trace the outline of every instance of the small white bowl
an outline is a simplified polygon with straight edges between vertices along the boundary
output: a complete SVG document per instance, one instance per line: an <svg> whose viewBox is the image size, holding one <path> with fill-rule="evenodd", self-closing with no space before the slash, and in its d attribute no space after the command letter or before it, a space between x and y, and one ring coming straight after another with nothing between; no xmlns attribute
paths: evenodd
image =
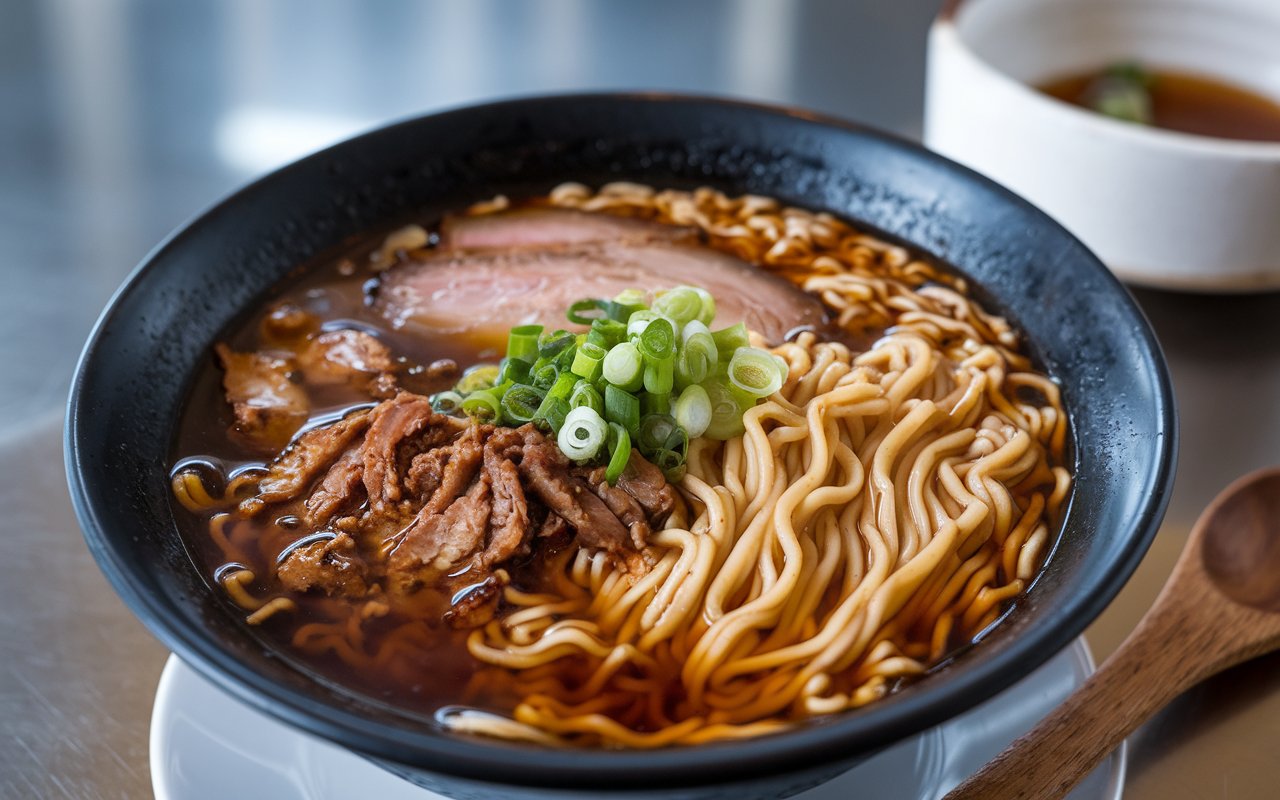
<svg viewBox="0 0 1280 800"><path fill-rule="evenodd" d="M1043 208L1093 248L1118 276L1133 283L1183 290L1246 291L1280 288L1280 143L1234 141L1179 133L1117 121L1048 97L1031 86L1126 60L1219 78L1272 98L1280 98L1280 0L952 0L930 30L924 141L928 146L997 180Z"/></svg>

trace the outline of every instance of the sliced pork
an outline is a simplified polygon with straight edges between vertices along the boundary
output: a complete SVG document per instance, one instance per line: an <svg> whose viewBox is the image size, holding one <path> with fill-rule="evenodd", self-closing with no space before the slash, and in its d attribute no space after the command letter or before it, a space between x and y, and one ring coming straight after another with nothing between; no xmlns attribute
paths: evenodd
<svg viewBox="0 0 1280 800"><path fill-rule="evenodd" d="M214 348L224 369L223 384L228 402L232 407L235 418L231 431L237 438L259 451L278 451L308 419L309 403L305 390L291 379L291 374L296 367L294 360L267 352L239 353L220 343Z"/></svg>
<svg viewBox="0 0 1280 800"><path fill-rule="evenodd" d="M552 328L565 326L564 309L582 297L613 297L626 288L656 289L684 284L701 285L717 299L717 328L741 321L776 343L797 327L823 327L827 316L821 302L784 280L719 251L671 236L671 226L568 211L541 210L529 221L530 211L459 220L444 242L461 243L468 249L451 249L448 245L422 260L399 265L383 274L375 305L395 326L409 328L426 335L463 338L500 348L512 326L536 322ZM618 223L625 224L625 237L617 232Z"/></svg>

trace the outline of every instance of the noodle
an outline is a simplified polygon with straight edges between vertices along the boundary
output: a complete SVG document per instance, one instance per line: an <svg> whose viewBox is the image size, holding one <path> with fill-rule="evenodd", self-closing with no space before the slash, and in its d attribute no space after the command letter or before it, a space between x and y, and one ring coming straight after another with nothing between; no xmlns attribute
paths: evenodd
<svg viewBox="0 0 1280 800"><path fill-rule="evenodd" d="M455 731L548 744L654 747L695 744L772 733L805 718L867 705L926 672L956 646L988 629L1036 577L1072 482L1064 464L1068 424L1057 385L1033 368L1010 325L967 298L965 281L825 214L789 208L768 197L726 195L707 188L684 192L616 182L597 191L572 183L556 187L540 203L695 227L715 247L789 279L823 300L847 338L825 342L808 330L771 350L790 366L783 388L744 414L744 434L726 441L691 441L676 511L648 540L648 571L638 577L603 553L573 546L546 556L536 592L502 574L504 612L467 635L465 649L481 666L458 699L509 697L510 716L453 705L436 716ZM375 594L358 603L309 598L323 613L295 613L291 644L307 655L333 657L354 670L420 679L424 655L439 643L409 598ZM242 492L261 476L243 470L218 495L192 469L173 476L173 495L190 512L209 514L209 537L228 562L270 564L297 533L237 524L259 510ZM250 593L255 574L241 565L217 579L254 625L299 607L288 597L260 599ZM426 243L426 230L410 225L394 233L374 256L377 268L390 266L399 251ZM470 208L472 214L501 212L511 204L502 196Z"/></svg>
<svg viewBox="0 0 1280 800"><path fill-rule="evenodd" d="M542 597L507 588L506 600L520 610L471 633L467 648L479 661L511 671L523 697L510 719L482 715L445 723L477 734L529 738L531 728L579 744L655 747L758 735L803 717L866 705L939 660L958 637L972 638L989 626L1035 574L1050 536L1045 516L1057 513L1071 485L1062 463L1067 425L1056 385L1032 370L1008 324L966 299L962 282L894 247L857 233L828 215L784 208L764 197L729 198L707 189L686 193L615 183L597 192L569 183L551 192L551 204L698 226L715 245L784 274L806 274L802 287L824 298L849 333L888 330L862 354L807 333L773 350L792 366L788 382L775 396L745 414L745 435L729 442L697 441L681 488L693 510L652 540L658 564L636 583L601 555L581 552L566 565L567 591ZM561 658L587 665L574 678L547 681L546 668Z"/></svg>

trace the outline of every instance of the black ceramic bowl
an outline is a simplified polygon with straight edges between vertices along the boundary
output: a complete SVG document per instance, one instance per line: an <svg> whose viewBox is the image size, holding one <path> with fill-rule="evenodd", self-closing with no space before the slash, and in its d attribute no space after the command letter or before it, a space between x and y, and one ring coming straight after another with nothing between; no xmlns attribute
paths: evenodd
<svg viewBox="0 0 1280 800"><path fill-rule="evenodd" d="M69 481L88 544L113 586L153 633L208 679L259 710L357 751L425 786L459 797L548 797L551 789L635 797L781 797L818 782L894 742L964 711L1024 676L1078 636L1119 590L1146 550L1163 513L1173 473L1175 425L1169 378L1153 334L1128 293L1084 246L1043 213L988 180L915 145L861 127L793 111L713 100L649 95L589 95L524 99L436 114L377 130L292 164L234 194L173 235L147 258L110 303L87 345L72 390L66 436ZM264 649L238 617L224 610L178 535L166 476L173 432L192 377L217 337L241 312L263 301L299 264L336 243L412 211L429 215L495 195L538 194L567 179L594 185L621 179L678 187L711 185L732 193L759 193L856 221L949 262L972 280L987 303L1023 329L1036 358L1061 383L1073 433L1076 479L1063 531L1042 573L1003 622L935 674L871 706L754 740L653 752L552 750L455 736L314 680Z"/></svg>

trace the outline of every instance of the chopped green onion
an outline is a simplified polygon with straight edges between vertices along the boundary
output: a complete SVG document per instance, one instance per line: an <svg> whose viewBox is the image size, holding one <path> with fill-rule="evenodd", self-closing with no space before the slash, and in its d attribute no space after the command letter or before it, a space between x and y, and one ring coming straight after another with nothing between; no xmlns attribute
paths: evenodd
<svg viewBox="0 0 1280 800"><path fill-rule="evenodd" d="M548 359L540 359L531 369L529 373L530 382L539 389L547 390L555 384L560 374L559 369Z"/></svg>
<svg viewBox="0 0 1280 800"><path fill-rule="evenodd" d="M715 340L703 323L694 319L686 325L682 333L683 342L678 355L675 367L676 373L676 383L682 388L692 384L700 383L713 373L719 358L719 352Z"/></svg>
<svg viewBox="0 0 1280 800"><path fill-rule="evenodd" d="M679 482L685 474L685 455L666 448L655 451L650 456L650 460L663 472L665 477L671 482Z"/></svg>
<svg viewBox="0 0 1280 800"><path fill-rule="evenodd" d="M606 384L604 396L604 416L608 421L622 425L627 431L636 431L640 424L640 401L633 395L610 384Z"/></svg>
<svg viewBox="0 0 1280 800"><path fill-rule="evenodd" d="M674 419L668 415L662 414L649 414L640 420L637 430L636 442L642 451L646 453L657 451L665 446L678 427Z"/></svg>
<svg viewBox="0 0 1280 800"><path fill-rule="evenodd" d="M601 346L585 341L577 350L571 369L573 373L589 381L595 381L600 377L602 369L602 363L606 355L606 350Z"/></svg>
<svg viewBox="0 0 1280 800"><path fill-rule="evenodd" d="M506 357L510 360L514 359L531 363L536 360L539 355L539 337L543 332L543 326L530 324L512 328L509 334Z"/></svg>
<svg viewBox="0 0 1280 800"><path fill-rule="evenodd" d="M470 392L463 401L461 407L465 415L482 422L490 422L499 419L501 412L501 398L491 388Z"/></svg>
<svg viewBox="0 0 1280 800"><path fill-rule="evenodd" d="M750 346L750 340L745 325L740 322L733 326L710 333L717 347L720 359L728 360L737 348Z"/></svg>
<svg viewBox="0 0 1280 800"><path fill-rule="evenodd" d="M638 348L630 342L621 342L608 351L602 365L602 375L605 381L628 391L638 391L643 383L644 362Z"/></svg>
<svg viewBox="0 0 1280 800"><path fill-rule="evenodd" d="M786 369L780 367L778 362L770 352L761 349L750 347L741 347L734 352L728 366L728 378L731 386L751 396L760 398L769 396L780 389L786 377Z"/></svg>
<svg viewBox="0 0 1280 800"><path fill-rule="evenodd" d="M689 438L696 438L704 434L711 422L712 410L710 399L706 391L702 386L695 384L685 388L675 403L673 416L678 425L685 430Z"/></svg>
<svg viewBox="0 0 1280 800"><path fill-rule="evenodd" d="M614 485L625 470L630 460L631 448L630 437L625 427L615 422L609 422L609 429L608 444L610 456L606 471L606 479L610 485Z"/></svg>
<svg viewBox="0 0 1280 800"><path fill-rule="evenodd" d="M528 381L530 369L530 363L524 360L507 357L500 362L497 382L501 384L509 381L515 383L522 383Z"/></svg>
<svg viewBox="0 0 1280 800"><path fill-rule="evenodd" d="M678 424L674 431L669 435L664 447L679 453L682 457L687 454L689 441L689 437L687 431Z"/></svg>
<svg viewBox="0 0 1280 800"><path fill-rule="evenodd" d="M630 288L622 291L613 298L613 302L619 305L626 306L634 306L638 309L648 307L648 296L646 292L637 288Z"/></svg>
<svg viewBox="0 0 1280 800"><path fill-rule="evenodd" d="M566 400L561 397L553 397L549 395L544 398L534 416L534 422L542 423L554 433L559 432L570 409Z"/></svg>
<svg viewBox="0 0 1280 800"><path fill-rule="evenodd" d="M605 305L601 300L587 298L573 303L569 308L566 314L568 320L573 323L581 325L590 325L594 320L606 318Z"/></svg>
<svg viewBox="0 0 1280 800"><path fill-rule="evenodd" d="M669 393L673 390L674 382L674 359L669 356L659 360L650 360L647 356L643 380L645 390L650 393L659 394Z"/></svg>
<svg viewBox="0 0 1280 800"><path fill-rule="evenodd" d="M478 390L488 389L498 383L499 367L491 364L480 364L466 370L454 389L461 394L466 395Z"/></svg>
<svg viewBox="0 0 1280 800"><path fill-rule="evenodd" d="M575 375L569 372L562 372L557 378L555 382L547 392L547 397L555 397L566 401L567 402L580 379Z"/></svg>
<svg viewBox="0 0 1280 800"><path fill-rule="evenodd" d="M604 401L599 391L586 380L579 380L570 396L568 401L571 409L585 406L591 408L602 415L605 409Z"/></svg>
<svg viewBox="0 0 1280 800"><path fill-rule="evenodd" d="M571 368L578 347L585 339L585 337L579 336L575 336L575 340L571 345L564 348L555 356L553 362L557 368L562 373L569 372Z"/></svg>
<svg viewBox="0 0 1280 800"><path fill-rule="evenodd" d="M656 414L669 415L671 411L671 393L658 393L644 392L641 398L641 415Z"/></svg>
<svg viewBox="0 0 1280 800"><path fill-rule="evenodd" d="M541 358L552 358L568 346L575 344L577 335L564 330L558 330L553 333L543 335L540 340L538 353Z"/></svg>
<svg viewBox="0 0 1280 800"><path fill-rule="evenodd" d="M614 347L626 338L626 324L620 321L612 319L598 320L592 323L589 339L591 335L599 336L604 342L600 345L606 349Z"/></svg>
<svg viewBox="0 0 1280 800"><path fill-rule="evenodd" d="M700 319L703 312L703 298L693 286L679 286L659 295L652 305L653 310L666 317L678 326L683 326L690 321Z"/></svg>
<svg viewBox="0 0 1280 800"><path fill-rule="evenodd" d="M725 385L718 380L708 380L701 384L708 396L711 407L711 420L703 435L718 440L726 440L742 434L745 430L742 418L745 410Z"/></svg>
<svg viewBox="0 0 1280 800"><path fill-rule="evenodd" d="M602 334L593 328L586 334L585 343L607 350L609 346L607 338Z"/></svg>
<svg viewBox="0 0 1280 800"><path fill-rule="evenodd" d="M521 425L533 420L544 398L543 393L534 387L524 384L515 384L502 397L500 404L503 419L514 425Z"/></svg>
<svg viewBox="0 0 1280 800"><path fill-rule="evenodd" d="M658 319L662 319L662 316L656 312L648 309L641 309L632 313L627 322L627 336L629 339L640 336L651 322Z"/></svg>
<svg viewBox="0 0 1280 800"><path fill-rule="evenodd" d="M580 407L569 411L557 436L557 443L561 451L570 459L580 463L589 461L597 456L605 444L608 428L603 418L595 411L588 407Z"/></svg>
<svg viewBox="0 0 1280 800"><path fill-rule="evenodd" d="M437 413L449 415L458 412L461 408L463 400L462 395L455 391L443 391L436 394L431 397L431 402L433 410Z"/></svg>
<svg viewBox="0 0 1280 800"><path fill-rule="evenodd" d="M694 291L698 293L702 303L701 312L696 320L705 325L710 325L716 314L716 304L714 298L710 292L700 287L693 287Z"/></svg>
<svg viewBox="0 0 1280 800"><path fill-rule="evenodd" d="M646 362L670 359L673 355L675 350L675 331L671 322L664 318L660 317L649 322L641 333L637 344L641 352L646 358Z"/></svg>

